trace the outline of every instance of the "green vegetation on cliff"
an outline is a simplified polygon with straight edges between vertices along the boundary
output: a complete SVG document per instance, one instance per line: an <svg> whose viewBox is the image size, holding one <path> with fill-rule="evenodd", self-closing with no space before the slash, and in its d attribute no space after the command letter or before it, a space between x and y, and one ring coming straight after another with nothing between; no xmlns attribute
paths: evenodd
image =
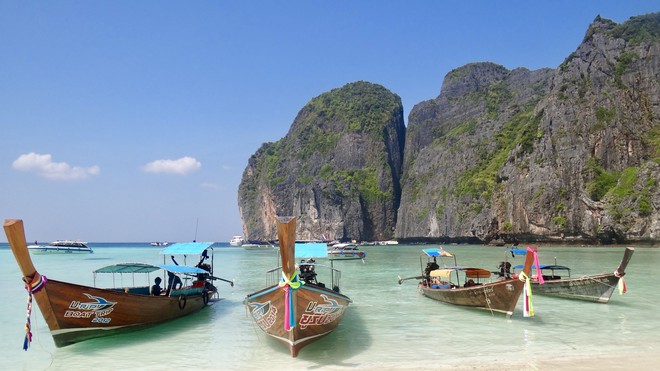
<svg viewBox="0 0 660 371"><path fill-rule="evenodd" d="M322 118L331 122L335 121L342 122L346 131L350 132L364 132L378 135L382 134L383 124L392 118L392 113L397 112L400 102L384 87L364 82L355 82L321 95L311 100L308 104L308 108L317 114L309 124L317 122L316 118Z"/></svg>
<svg viewBox="0 0 660 371"><path fill-rule="evenodd" d="M531 153L535 142L542 136L538 131L542 113L535 115L530 108L528 111L519 113L504 123L503 127L492 140L496 143L496 150L489 152L484 152L480 162L461 176L455 189L455 194L459 196L469 195L476 198L489 199L493 192L498 181L498 174L510 155L519 157L526 153Z"/></svg>
<svg viewBox="0 0 660 371"><path fill-rule="evenodd" d="M610 35L616 38L621 38L627 41L632 45L639 44L643 42L653 42L660 39L660 12L655 13L632 17L627 21L623 23L615 25L609 32Z"/></svg>

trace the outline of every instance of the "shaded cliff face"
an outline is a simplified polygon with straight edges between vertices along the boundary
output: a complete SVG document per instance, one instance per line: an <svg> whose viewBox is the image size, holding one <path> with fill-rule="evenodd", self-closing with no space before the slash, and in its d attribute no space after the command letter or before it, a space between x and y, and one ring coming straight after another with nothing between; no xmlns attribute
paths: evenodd
<svg viewBox="0 0 660 371"><path fill-rule="evenodd" d="M658 240L660 236L660 85L660 13L632 18L623 25L597 18L588 30L582 45L555 70L509 70L490 63L471 64L452 71L445 77L439 98L417 104L410 113L405 149L401 204L398 214L396 238L428 237L461 240L488 240L500 236L522 240L559 240L612 242Z"/></svg>
<svg viewBox="0 0 660 371"><path fill-rule="evenodd" d="M277 239L274 218L278 215L292 215L298 218L297 239L334 239L381 240L393 237L400 197L400 181L405 133L401 100L382 86L364 82L356 82L315 97L299 112L286 136L277 142L264 144L250 159L239 187L238 200L245 235L248 239L261 240Z"/></svg>

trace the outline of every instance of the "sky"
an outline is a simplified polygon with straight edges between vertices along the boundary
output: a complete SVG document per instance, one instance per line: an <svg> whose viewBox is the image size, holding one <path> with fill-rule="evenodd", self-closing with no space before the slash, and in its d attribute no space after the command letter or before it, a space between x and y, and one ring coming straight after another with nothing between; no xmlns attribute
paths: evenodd
<svg viewBox="0 0 660 371"><path fill-rule="evenodd" d="M363 80L382 85L402 98L405 119L415 104L438 97L446 73L471 62L493 62L508 68L556 68L580 43L597 14L620 23L634 16L659 11L656 2L631 0L487 1L343 1L26 1L0 0L0 219L24 219L27 240L45 242L60 239L77 239L91 242L228 241L232 235L243 234L237 199L238 187L250 157L263 143L276 141L284 137L300 109L314 97L348 83Z"/></svg>

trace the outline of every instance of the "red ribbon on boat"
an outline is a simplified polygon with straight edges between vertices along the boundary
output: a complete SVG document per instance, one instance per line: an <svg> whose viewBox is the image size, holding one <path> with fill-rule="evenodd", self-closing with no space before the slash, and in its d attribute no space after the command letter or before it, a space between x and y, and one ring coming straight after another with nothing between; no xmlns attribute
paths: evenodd
<svg viewBox="0 0 660 371"><path fill-rule="evenodd" d="M523 313L524 317L532 317L534 316L532 300L532 295L531 280L529 276L523 272L521 272L518 279L524 282L523 291Z"/></svg>
<svg viewBox="0 0 660 371"><path fill-rule="evenodd" d="M537 274L537 280L539 284L544 284L544 279L540 268L538 255L537 252L533 250L529 247L527 247L527 253L531 253L533 255L534 259L534 264L536 268Z"/></svg>
<svg viewBox="0 0 660 371"><path fill-rule="evenodd" d="M282 274L282 279L278 285L284 290L285 294L285 302L284 325L284 330L289 331L296 326L295 315L295 310L293 300L293 295L291 295L291 291L299 289L302 284L298 279L297 273L295 271L290 278L287 278L283 271Z"/></svg>
<svg viewBox="0 0 660 371"><path fill-rule="evenodd" d="M523 292L523 296L524 304L523 313L524 317L533 317L534 315L532 299L532 289L531 280L529 276L522 271L519 276L519 279L524 282ZM527 254L532 254L537 271L537 279L540 285L544 283L543 277L541 272L537 252L533 250L529 247L527 247Z"/></svg>
<svg viewBox="0 0 660 371"><path fill-rule="evenodd" d="M43 276L36 272L32 279L29 283L25 282L25 288L28 293L27 311L26 326L25 324L26 335L24 340L23 349L27 351L32 340L31 325L31 314L33 298L33 293L37 293L44 287L47 280L46 276Z"/></svg>

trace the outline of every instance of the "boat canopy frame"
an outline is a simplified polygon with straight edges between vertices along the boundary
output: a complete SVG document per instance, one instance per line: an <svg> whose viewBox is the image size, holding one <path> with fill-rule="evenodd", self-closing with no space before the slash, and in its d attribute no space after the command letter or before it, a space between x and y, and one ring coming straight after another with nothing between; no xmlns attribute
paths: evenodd
<svg viewBox="0 0 660 371"><path fill-rule="evenodd" d="M112 279L113 287L116 287L116 274L120 274L123 283L123 274L131 274L132 284L135 288L135 274L147 274L147 282L151 282L150 274L154 272L162 270L163 272L163 280L164 280L167 272L177 275L191 276L195 276L199 274L208 274L209 272L200 268L187 266L176 265L154 264L134 262L124 262L110 265L99 268L93 271L93 277L94 287L97 287L96 282L97 274L112 274Z"/></svg>

